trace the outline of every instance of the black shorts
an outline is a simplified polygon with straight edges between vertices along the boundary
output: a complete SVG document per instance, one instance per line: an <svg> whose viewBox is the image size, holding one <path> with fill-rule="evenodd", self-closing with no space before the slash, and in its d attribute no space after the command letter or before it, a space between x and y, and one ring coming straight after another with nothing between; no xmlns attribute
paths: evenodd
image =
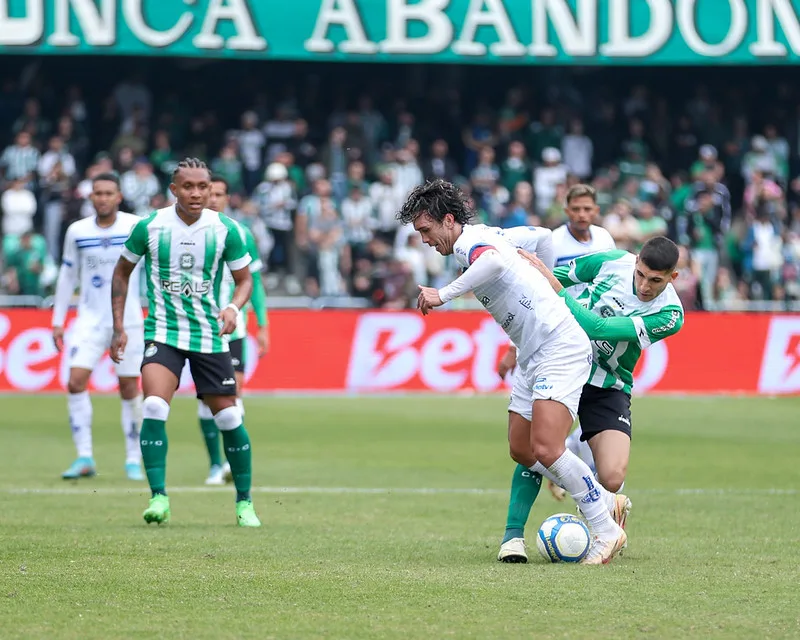
<svg viewBox="0 0 800 640"><path fill-rule="evenodd" d="M244 345L245 339L241 338L239 339L230 341L229 346L230 354L233 366L235 372L244 373L245 369L244 352Z"/></svg>
<svg viewBox="0 0 800 640"><path fill-rule="evenodd" d="M203 395L236 395L237 390L234 371L230 353L226 352L218 353L200 353L181 350L165 344L153 342L147 342L142 363L142 370L147 364L156 363L168 368L179 380L186 361L188 360L192 377L195 384L197 395L200 399Z"/></svg>
<svg viewBox="0 0 800 640"><path fill-rule="evenodd" d="M613 430L622 432L631 437L631 425L630 396L621 390L615 389L604 389L587 384L583 387L578 410L578 415L582 432L581 440L586 441L600 432Z"/></svg>

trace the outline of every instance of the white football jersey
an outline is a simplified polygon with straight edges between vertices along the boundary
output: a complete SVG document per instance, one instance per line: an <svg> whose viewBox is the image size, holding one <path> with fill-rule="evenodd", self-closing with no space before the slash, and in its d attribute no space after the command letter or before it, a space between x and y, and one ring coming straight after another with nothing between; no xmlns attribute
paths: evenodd
<svg viewBox="0 0 800 640"><path fill-rule="evenodd" d="M464 225L462 233L454 245L455 259L460 266L469 268L474 251L483 247L495 248L505 264L505 269L499 276L473 290L475 296L503 329L519 350L518 361L522 363L530 358L549 338L558 336L553 332L564 323L577 323L561 297L556 294L549 283L541 273L525 261L517 252L517 248L506 237L504 230L483 225Z"/></svg>
<svg viewBox="0 0 800 640"><path fill-rule="evenodd" d="M108 328L113 325L111 305L111 282L114 269L121 255L123 246L131 231L141 218L133 214L118 212L114 224L108 227L99 227L94 216L76 221L68 227L65 238L59 280L65 279L70 285L68 295L72 295L76 283L80 293L78 307L78 322L84 326ZM143 327L143 317L138 288L141 269L137 268L131 276L124 317L125 327ZM53 320L54 326L62 326L69 302L57 295Z"/></svg>
<svg viewBox="0 0 800 640"><path fill-rule="evenodd" d="M617 249L615 243L609 232L603 227L591 225L589 229L590 237L589 242L581 242L572 235L566 223L552 231L552 236L555 254L555 266L567 265L573 259L592 253Z"/></svg>
<svg viewBox="0 0 800 640"><path fill-rule="evenodd" d="M535 255L551 270L554 268L554 250L551 230L542 227L530 226L522 226L497 230L504 237L513 245Z"/></svg>

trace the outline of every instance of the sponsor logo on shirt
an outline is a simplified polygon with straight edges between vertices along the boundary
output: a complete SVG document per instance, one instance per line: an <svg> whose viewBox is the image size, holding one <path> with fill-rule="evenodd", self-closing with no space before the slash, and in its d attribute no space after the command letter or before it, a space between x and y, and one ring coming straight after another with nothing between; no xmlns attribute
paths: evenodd
<svg viewBox="0 0 800 640"><path fill-rule="evenodd" d="M226 378L222 380L221 384L224 386L231 386L236 384L236 383L235 379L231 378Z"/></svg>
<svg viewBox="0 0 800 640"><path fill-rule="evenodd" d="M104 279L99 275L94 275L91 279L91 283L94 287L98 288L102 287L104 283Z"/></svg>
<svg viewBox="0 0 800 640"><path fill-rule="evenodd" d="M675 327L680 317L680 313L677 311L671 311L671 318L669 322L661 327L658 327L651 330L654 333L663 333L669 331Z"/></svg>
<svg viewBox="0 0 800 640"><path fill-rule="evenodd" d="M620 415L617 420L625 424L629 427L631 426L631 423L629 419L622 415Z"/></svg>
<svg viewBox="0 0 800 640"><path fill-rule="evenodd" d="M113 257L105 258L107 257L102 257L88 256L86 262L87 268L91 269L95 269L105 265L113 264L117 264L117 258Z"/></svg>
<svg viewBox="0 0 800 640"><path fill-rule="evenodd" d="M547 384L547 380L546 376L540 376L535 379L534 390L541 391L554 389L552 384Z"/></svg>
<svg viewBox="0 0 800 640"><path fill-rule="evenodd" d="M515 317L515 314L509 312L506 317L501 326L504 330L507 330L510 326Z"/></svg>
<svg viewBox="0 0 800 640"><path fill-rule="evenodd" d="M152 357L157 353L158 349L156 345L151 343L146 349L144 352L144 356L148 358Z"/></svg>
<svg viewBox="0 0 800 640"><path fill-rule="evenodd" d="M523 297L519 300L519 304L523 307L529 310L532 310L532 300L523 295Z"/></svg>
<svg viewBox="0 0 800 640"><path fill-rule="evenodd" d="M180 282L166 280L162 280L161 285L163 290L171 294L180 294L184 296L201 295L205 295L209 293L211 289L211 281L192 282L188 280Z"/></svg>
<svg viewBox="0 0 800 640"><path fill-rule="evenodd" d="M624 304L620 299L616 297L612 297L612 299L620 309L625 309L625 305Z"/></svg>
<svg viewBox="0 0 800 640"><path fill-rule="evenodd" d="M485 306L489 304L491 301L491 299L487 296L482 296L480 300L481 304Z"/></svg>

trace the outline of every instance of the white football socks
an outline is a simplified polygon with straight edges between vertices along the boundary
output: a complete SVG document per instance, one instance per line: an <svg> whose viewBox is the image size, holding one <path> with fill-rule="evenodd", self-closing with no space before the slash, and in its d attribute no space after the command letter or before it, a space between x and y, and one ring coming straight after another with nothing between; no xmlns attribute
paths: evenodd
<svg viewBox="0 0 800 640"><path fill-rule="evenodd" d="M121 424L123 433L125 437L126 457L126 464L133 463L139 464L141 461L141 452L139 434L140 434L142 419L142 396L140 395L132 399L128 400L122 399L121 404Z"/></svg>
<svg viewBox="0 0 800 640"><path fill-rule="evenodd" d="M565 446L583 461L594 472L596 472L596 467L592 451L587 441L581 441L582 430L579 423L574 430L570 433L565 442Z"/></svg>
<svg viewBox="0 0 800 640"><path fill-rule="evenodd" d="M93 456L92 439L92 407L88 391L67 395L68 403L68 411L73 440L79 458L90 458Z"/></svg>
<svg viewBox="0 0 800 640"><path fill-rule="evenodd" d="M547 469L558 479L558 484L564 487L571 495L578 505L594 534L603 537L610 537L615 534L617 528L609 512L609 504L604 494L611 495L597 482L588 465L568 449Z"/></svg>

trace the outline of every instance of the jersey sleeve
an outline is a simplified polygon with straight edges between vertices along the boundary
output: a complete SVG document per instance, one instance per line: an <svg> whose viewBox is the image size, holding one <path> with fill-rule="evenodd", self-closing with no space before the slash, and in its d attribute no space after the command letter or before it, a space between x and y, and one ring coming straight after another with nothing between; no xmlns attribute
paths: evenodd
<svg viewBox="0 0 800 640"><path fill-rule="evenodd" d="M472 228L467 228L461 234L454 245L454 254L457 262L461 267L466 268L472 264L485 252L496 248L493 244L490 238L485 237L485 234L475 232Z"/></svg>
<svg viewBox="0 0 800 640"><path fill-rule="evenodd" d="M569 264L556 268L553 273L562 285L562 286L567 287L582 283L591 283L599 273L602 266L605 262L618 259L624 256L627 252L619 250L614 250L589 254L575 259L569 262Z"/></svg>
<svg viewBox="0 0 800 640"><path fill-rule="evenodd" d="M536 254L539 258L549 269L553 268L555 261L555 256L554 247L551 230L541 227L529 226L525 226L503 229L503 236L512 244L516 247Z"/></svg>
<svg viewBox="0 0 800 640"><path fill-rule="evenodd" d="M121 256L130 262L137 264L140 260L147 250L148 238L148 234L147 227L153 216L138 221L132 229L123 247Z"/></svg>
<svg viewBox="0 0 800 640"><path fill-rule="evenodd" d="M77 247L75 240L74 230L71 225L66 231L62 255L62 264L59 270L54 296L54 301L52 321L52 326L57 327L63 326L72 296L77 286L79 268Z"/></svg>
<svg viewBox="0 0 800 640"><path fill-rule="evenodd" d="M610 342L637 342L643 350L653 343L675 333L681 328L683 321L683 311L678 307L666 307L657 313L647 316L614 317L602 318L586 308L568 294L563 289L559 294L565 301L569 309L590 340L604 340Z"/></svg>
<svg viewBox="0 0 800 640"><path fill-rule="evenodd" d="M637 324L638 329L637 334L640 345L643 350L651 344L675 334L683 327L684 317L683 309L678 306L668 306L663 308L657 313L650 315L632 318Z"/></svg>
<svg viewBox="0 0 800 640"><path fill-rule="evenodd" d="M246 267L251 263L252 259L248 253L242 235L231 220L221 215L220 217L227 229L222 258L231 271L237 271Z"/></svg>
<svg viewBox="0 0 800 640"><path fill-rule="evenodd" d="M251 259L249 266L249 268L252 274L259 273L263 268L263 263L261 259L256 241L251 231L246 227L242 226L245 237L245 247L247 252Z"/></svg>

